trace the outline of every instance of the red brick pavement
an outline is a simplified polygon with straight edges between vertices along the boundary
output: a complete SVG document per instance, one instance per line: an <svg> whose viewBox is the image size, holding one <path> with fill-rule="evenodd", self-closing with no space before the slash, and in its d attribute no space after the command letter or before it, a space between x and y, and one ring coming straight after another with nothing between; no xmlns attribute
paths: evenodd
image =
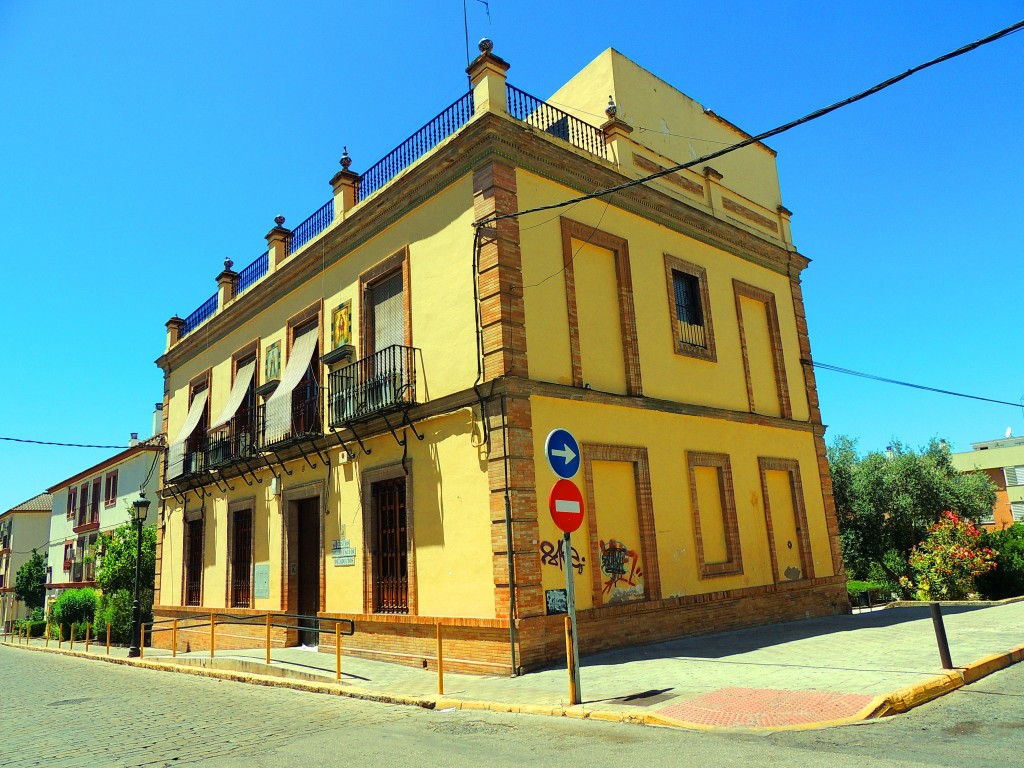
<svg viewBox="0 0 1024 768"><path fill-rule="evenodd" d="M856 715L872 701L872 696L860 694L847 694L817 691L798 691L773 689L725 688L659 709L658 714L688 723L713 726L740 727L772 727L820 722Z"/></svg>

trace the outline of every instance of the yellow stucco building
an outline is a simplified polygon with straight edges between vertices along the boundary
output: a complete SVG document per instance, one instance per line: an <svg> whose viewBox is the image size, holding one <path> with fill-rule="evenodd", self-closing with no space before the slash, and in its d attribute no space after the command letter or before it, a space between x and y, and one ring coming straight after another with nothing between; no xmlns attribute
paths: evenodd
<svg viewBox="0 0 1024 768"><path fill-rule="evenodd" d="M793 247L772 150L758 142L714 161L564 207L507 217L626 183L747 138L746 134L612 49L605 51L545 103L506 83L507 65L484 43L469 72L473 89L381 161L359 175L346 150L327 205L292 231L280 219L267 236L268 252L237 274L227 262L215 295L188 318L168 321L168 348L157 362L165 372L165 430L169 438L160 517L157 618L213 611L242 618L274 613L352 619L356 628L344 651L417 665L433 664L435 624L444 627L447 659L458 668L489 673L533 668L565 656L560 600L567 566L575 576L582 653L676 636L849 610L800 285L808 260ZM585 517L569 564L558 554L560 534L549 515L545 438L553 428L568 428L580 441ZM263 628L225 625L217 645L253 645ZM313 633L274 629L274 643L317 642ZM209 631L179 632L179 647L205 648Z"/></svg>

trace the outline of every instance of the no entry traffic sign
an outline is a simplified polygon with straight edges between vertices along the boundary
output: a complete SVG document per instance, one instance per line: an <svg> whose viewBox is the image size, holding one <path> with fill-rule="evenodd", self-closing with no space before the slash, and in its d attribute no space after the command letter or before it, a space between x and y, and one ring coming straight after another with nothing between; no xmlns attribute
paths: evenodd
<svg viewBox="0 0 1024 768"><path fill-rule="evenodd" d="M555 483L549 495L549 509L553 520L558 527L566 533L571 533L577 530L582 523L584 514L584 501L579 488L571 480L561 479Z"/></svg>

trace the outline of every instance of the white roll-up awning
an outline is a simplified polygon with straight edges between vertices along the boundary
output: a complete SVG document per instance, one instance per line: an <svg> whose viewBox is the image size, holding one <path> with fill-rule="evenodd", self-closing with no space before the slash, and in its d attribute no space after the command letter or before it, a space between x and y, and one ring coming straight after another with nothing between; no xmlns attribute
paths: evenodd
<svg viewBox="0 0 1024 768"><path fill-rule="evenodd" d="M210 433L223 429L234 416L246 395L255 372L256 362L252 360L237 370L235 379L224 408L217 419L209 428Z"/></svg>
<svg viewBox="0 0 1024 768"><path fill-rule="evenodd" d="M206 407L209 392L208 387L195 394L189 409L185 422L168 449L167 478L173 478L182 474L184 467L185 443L195 429L201 419Z"/></svg>
<svg viewBox="0 0 1024 768"><path fill-rule="evenodd" d="M291 429L292 411L292 401L291 394L308 368L313 352L318 340L318 334L315 328L295 339L280 384L268 400L266 404L263 437L263 444L271 444L287 437Z"/></svg>

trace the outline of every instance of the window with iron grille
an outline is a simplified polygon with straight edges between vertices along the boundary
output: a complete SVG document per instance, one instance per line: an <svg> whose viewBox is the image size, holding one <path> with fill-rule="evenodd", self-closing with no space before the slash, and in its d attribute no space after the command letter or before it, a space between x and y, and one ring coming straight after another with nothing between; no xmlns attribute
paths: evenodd
<svg viewBox="0 0 1024 768"><path fill-rule="evenodd" d="M374 611L380 613L409 613L408 535L405 478L400 477L372 483L372 501L376 526L375 536L376 550L373 557L374 598Z"/></svg>
<svg viewBox="0 0 1024 768"><path fill-rule="evenodd" d="M185 606L201 606L202 594L203 560L203 519L186 521L185 570Z"/></svg>
<svg viewBox="0 0 1024 768"><path fill-rule="evenodd" d="M250 608L252 561L252 510L240 510L233 513L233 540L231 570L231 607Z"/></svg>
<svg viewBox="0 0 1024 768"><path fill-rule="evenodd" d="M711 361L716 360L706 272L703 267L665 254L665 266L675 353Z"/></svg>

